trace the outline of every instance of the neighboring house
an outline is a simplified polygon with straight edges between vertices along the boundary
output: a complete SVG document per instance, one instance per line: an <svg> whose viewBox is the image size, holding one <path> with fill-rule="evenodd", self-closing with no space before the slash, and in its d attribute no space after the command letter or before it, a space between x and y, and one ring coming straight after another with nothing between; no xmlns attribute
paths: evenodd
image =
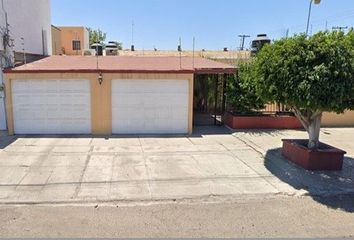
<svg viewBox="0 0 354 240"><path fill-rule="evenodd" d="M194 79L199 76L232 74L236 71L233 66L198 57L134 57L109 56L105 57L81 56L52 56L27 65L20 66L6 71L6 78L11 88L6 88L7 99L9 134L111 134L183 134L192 133L193 124Z"/></svg>
<svg viewBox="0 0 354 240"><path fill-rule="evenodd" d="M53 25L51 26L52 38L52 55L62 55L63 53L61 38L61 30L57 27Z"/></svg>
<svg viewBox="0 0 354 240"><path fill-rule="evenodd" d="M220 50L198 50L194 51L188 50L184 50L180 52L176 50L137 50L133 51L129 50L119 50L118 56L181 56L185 56L192 57L193 55L197 57L201 57L228 64L237 65L238 63L246 61L250 59L250 51L244 51L226 50L228 51Z"/></svg>
<svg viewBox="0 0 354 240"><path fill-rule="evenodd" d="M52 50L51 33L51 21L50 0L0 0L0 56L1 60L0 83L3 83L2 70L14 64L19 64L28 63L43 58L44 56L51 55ZM6 121L4 103L4 95L0 87L0 130L6 130ZM9 40L5 50L3 43L7 30L9 34ZM5 62L5 58L10 59L11 60ZM6 27L6 15L8 24Z"/></svg>
<svg viewBox="0 0 354 240"><path fill-rule="evenodd" d="M79 27L71 26L59 26L60 32L61 38L62 54L67 55L83 55L85 51L90 49L89 44L89 32L87 28L86 27L78 26Z"/></svg>

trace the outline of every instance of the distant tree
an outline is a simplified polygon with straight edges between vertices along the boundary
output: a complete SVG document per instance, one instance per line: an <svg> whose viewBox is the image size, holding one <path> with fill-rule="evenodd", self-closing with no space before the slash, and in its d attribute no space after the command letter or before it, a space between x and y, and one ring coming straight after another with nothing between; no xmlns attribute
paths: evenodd
<svg viewBox="0 0 354 240"><path fill-rule="evenodd" d="M97 42L100 43L105 41L106 39L106 33L102 32L102 30L98 29L97 30L90 28L88 28L89 34L89 41L90 45L91 45Z"/></svg>
<svg viewBox="0 0 354 240"><path fill-rule="evenodd" d="M319 141L322 113L327 112L343 113L345 110L354 110L354 32L352 28L347 34L341 31L329 32L320 32L308 38L304 35L300 35L277 41L272 44L264 46L255 59L253 78L257 86L257 91L263 98L272 102L277 102L282 103L291 108L309 134L308 148L316 150L319 146Z"/></svg>

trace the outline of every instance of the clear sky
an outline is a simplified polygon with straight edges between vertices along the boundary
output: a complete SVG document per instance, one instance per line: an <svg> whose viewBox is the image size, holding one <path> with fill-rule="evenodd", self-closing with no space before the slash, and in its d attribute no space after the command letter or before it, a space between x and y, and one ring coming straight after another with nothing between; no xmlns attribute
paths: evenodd
<svg viewBox="0 0 354 240"><path fill-rule="evenodd" d="M134 21L134 43L137 49L176 49L181 36L183 49L192 49L193 36L196 40L196 49L221 49L225 47L233 49L240 47L239 34L248 34L253 38L259 33L267 33L273 39L284 37L288 28L290 35L300 32L305 32L309 4L309 0L100 0L52 0L52 24L59 26L63 25L82 26L101 29L107 33L107 41L112 40L123 42L123 48L129 48L132 41L132 21ZM354 26L354 0L322 0L321 5L314 5L312 9L312 32L326 29L326 23L329 30L333 26ZM247 46L251 40L251 38L246 40Z"/></svg>

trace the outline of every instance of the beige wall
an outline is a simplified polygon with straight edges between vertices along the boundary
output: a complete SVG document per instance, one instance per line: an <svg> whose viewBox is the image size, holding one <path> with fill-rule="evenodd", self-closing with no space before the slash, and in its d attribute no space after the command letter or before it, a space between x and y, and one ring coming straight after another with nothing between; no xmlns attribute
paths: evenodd
<svg viewBox="0 0 354 240"><path fill-rule="evenodd" d="M339 114L326 112L323 114L322 121L322 126L327 127L354 127L354 111L348 111L343 114ZM277 104L267 104L265 109L261 110L262 111L270 111L272 112L279 111L278 106ZM285 108L285 106L281 106L281 108Z"/></svg>
<svg viewBox="0 0 354 240"><path fill-rule="evenodd" d="M188 130L191 135L193 128L193 91L194 83L193 85L194 78L193 74L123 74L103 73L103 81L101 85L99 84L98 79L99 73L45 73L19 74L9 73L5 75L6 81L6 102L8 129L10 135L14 134L12 99L12 88L11 84L14 79L60 79L88 79L91 83L91 119L92 135L110 135L112 132L112 115L111 92L111 84L113 79L172 79L189 80L189 109Z"/></svg>
<svg viewBox="0 0 354 240"><path fill-rule="evenodd" d="M86 45L85 47L85 42L88 42L87 35L87 29L84 27L58 27L61 31L61 42L63 50L63 54L68 55L83 55L84 50L88 50ZM81 45L81 50L73 50L72 41L74 40L79 40Z"/></svg>
<svg viewBox="0 0 354 240"><path fill-rule="evenodd" d="M333 127L353 127L354 125L354 111L348 111L343 114L329 113L324 113L323 115L322 122L322 126Z"/></svg>
<svg viewBox="0 0 354 240"><path fill-rule="evenodd" d="M58 28L54 26L53 25L51 29L52 33L52 55L61 55L62 53L62 49L61 34L61 30Z"/></svg>

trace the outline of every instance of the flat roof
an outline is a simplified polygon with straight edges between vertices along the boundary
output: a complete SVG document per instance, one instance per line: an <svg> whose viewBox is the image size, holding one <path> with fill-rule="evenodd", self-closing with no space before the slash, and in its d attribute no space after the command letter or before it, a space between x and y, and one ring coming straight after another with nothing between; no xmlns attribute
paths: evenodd
<svg viewBox="0 0 354 240"><path fill-rule="evenodd" d="M161 57L151 56L147 57L141 56L101 56L97 57L93 56L52 56L30 63L10 69L6 69L4 73L64 73L68 72L85 73L94 73L98 72L115 73L198 73L200 74L233 73L237 70L234 66L199 57Z"/></svg>

